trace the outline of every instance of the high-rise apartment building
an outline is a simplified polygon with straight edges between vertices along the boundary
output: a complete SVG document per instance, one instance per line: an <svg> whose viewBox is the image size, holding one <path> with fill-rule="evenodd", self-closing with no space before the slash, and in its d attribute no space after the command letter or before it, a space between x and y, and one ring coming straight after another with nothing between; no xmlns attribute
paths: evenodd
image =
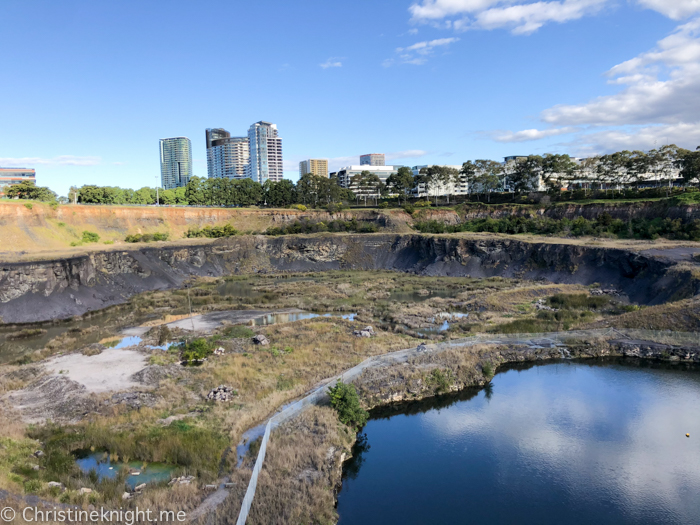
<svg viewBox="0 0 700 525"><path fill-rule="evenodd" d="M246 176L246 172L250 157L249 144L248 137L231 137L231 134L223 128L206 129L207 166L209 178L242 178Z"/></svg>
<svg viewBox="0 0 700 525"><path fill-rule="evenodd" d="M300 162L299 167L299 173L300 177L305 174L310 173L324 177L328 177L328 159L309 159Z"/></svg>
<svg viewBox="0 0 700 525"><path fill-rule="evenodd" d="M268 179L275 182L282 180L283 176L282 145L282 140L278 135L277 125L262 120L251 125L248 132L250 155L249 170L248 168L247 176L262 184Z"/></svg>
<svg viewBox="0 0 700 525"><path fill-rule="evenodd" d="M36 173L34 169L18 168L4 168L0 167L0 197L4 196L6 189L10 186L26 181L36 182Z"/></svg>
<svg viewBox="0 0 700 525"><path fill-rule="evenodd" d="M360 165L381 166L385 166L385 155L377 153L370 153L372 154L360 155Z"/></svg>
<svg viewBox="0 0 700 525"><path fill-rule="evenodd" d="M164 189L172 189L187 185L192 174L192 154L191 141L186 137L176 137L170 138L160 139L161 184Z"/></svg>

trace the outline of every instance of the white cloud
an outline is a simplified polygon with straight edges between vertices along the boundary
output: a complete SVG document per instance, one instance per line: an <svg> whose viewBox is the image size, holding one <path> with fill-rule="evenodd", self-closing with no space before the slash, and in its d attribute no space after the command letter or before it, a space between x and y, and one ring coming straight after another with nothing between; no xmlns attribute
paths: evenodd
<svg viewBox="0 0 700 525"><path fill-rule="evenodd" d="M494 140L507 143L514 142L523 142L543 139L549 137L576 132L577 128L569 127L563 128L555 128L543 130L533 129L524 130L516 132L508 131L492 133Z"/></svg>
<svg viewBox="0 0 700 525"><path fill-rule="evenodd" d="M423 0L410 6L411 22L431 23L440 27L452 28L456 30L509 28L514 34L530 34L549 22L561 23L596 14L606 6L616 6L615 0L561 0L557 1L497 0ZM640 7L656 11L667 17L678 20L700 12L700 0L635 0Z"/></svg>
<svg viewBox="0 0 700 525"><path fill-rule="evenodd" d="M397 60L401 63L417 65L421 65L427 62L427 57L433 53L436 48L447 46L460 40L454 36L449 38L443 38L426 41L418 42L407 47L397 47L396 51L398 55L398 59L386 59L383 63L383 67L388 67L394 64Z"/></svg>
<svg viewBox="0 0 700 525"><path fill-rule="evenodd" d="M540 130L533 129L494 135L497 140L508 142L535 140L576 131L576 127L587 126L587 132L574 139L569 145L587 152L598 153L621 149L643 149L670 143L694 149L700 142L700 105L697 101L700 94L700 17L679 26L668 36L658 42L654 49L615 66L607 72L610 84L623 86L618 93L596 98L583 104L559 105L543 110L541 120L553 128Z"/></svg>
<svg viewBox="0 0 700 525"><path fill-rule="evenodd" d="M430 54L433 50L436 47L448 45L459 40L459 38L452 37L450 38L444 38L427 41L419 42L405 48L398 47L396 51L400 53L405 52L414 52L425 55Z"/></svg>
<svg viewBox="0 0 700 525"><path fill-rule="evenodd" d="M456 30L510 28L514 34L528 34L534 32L547 22L561 23L597 13L609 0L574 0L526 2L517 2L513 0L424 0L419 4L414 4L409 8L414 22L433 22L457 15L462 16L451 23L448 19L446 26L452 26Z"/></svg>
<svg viewBox="0 0 700 525"><path fill-rule="evenodd" d="M84 157L69 155L63 155L51 158L32 157L10 158L0 158L0 166L15 167L31 167L36 165L51 166L93 166L101 163L101 157L91 156Z"/></svg>
<svg viewBox="0 0 700 525"><path fill-rule="evenodd" d="M324 69L338 67L342 67L342 63L339 58L335 57L331 57L326 60L326 62L319 64L320 67Z"/></svg>
<svg viewBox="0 0 700 525"><path fill-rule="evenodd" d="M386 161L392 161L413 158L419 158L428 155L428 152L424 150L406 150L402 151L392 152L385 154Z"/></svg>
<svg viewBox="0 0 700 525"><path fill-rule="evenodd" d="M700 0L638 0L638 3L642 6L656 11L672 19L677 20L687 17L696 13L700 12Z"/></svg>

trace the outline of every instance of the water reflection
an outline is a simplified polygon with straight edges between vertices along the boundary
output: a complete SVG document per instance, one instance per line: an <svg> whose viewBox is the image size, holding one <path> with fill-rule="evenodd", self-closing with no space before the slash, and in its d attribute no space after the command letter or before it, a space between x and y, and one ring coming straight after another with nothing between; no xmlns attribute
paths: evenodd
<svg viewBox="0 0 700 525"><path fill-rule="evenodd" d="M371 448L363 451L361 464L344 481L338 504L341 524L404 523L608 523L613 524L700 523L700 418L700 373L699 368L630 360L601 360L588 363L570 361L534 367L513 367L493 378L490 392L474 390L421 403L413 403L376 412L364 430Z"/></svg>

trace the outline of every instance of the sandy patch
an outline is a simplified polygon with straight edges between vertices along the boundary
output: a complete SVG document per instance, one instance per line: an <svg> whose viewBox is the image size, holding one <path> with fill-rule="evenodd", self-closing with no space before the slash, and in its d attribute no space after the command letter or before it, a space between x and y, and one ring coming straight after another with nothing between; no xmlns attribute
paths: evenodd
<svg viewBox="0 0 700 525"><path fill-rule="evenodd" d="M132 380L131 376L144 368L147 364L147 356L137 351L118 349L106 349L97 355L87 356L78 353L54 358L46 362L45 367L47 372L52 375L59 374L64 377L84 386L88 393L101 393L122 390L142 386Z"/></svg>

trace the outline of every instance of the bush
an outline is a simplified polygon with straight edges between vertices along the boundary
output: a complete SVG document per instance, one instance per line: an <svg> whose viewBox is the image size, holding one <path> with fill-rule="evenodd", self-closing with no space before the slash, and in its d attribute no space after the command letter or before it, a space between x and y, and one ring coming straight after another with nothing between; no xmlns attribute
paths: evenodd
<svg viewBox="0 0 700 525"><path fill-rule="evenodd" d="M83 231L82 234L82 242L85 243L95 243L99 241L100 237L97 233L92 232L88 231Z"/></svg>
<svg viewBox="0 0 700 525"><path fill-rule="evenodd" d="M608 304L610 299L608 297L600 296L591 296L584 294L556 294L549 299L549 304L553 307L563 309L597 309Z"/></svg>
<svg viewBox="0 0 700 525"><path fill-rule="evenodd" d="M415 207L412 205L408 204L403 207L403 208L405 212L411 215L415 212Z"/></svg>
<svg viewBox="0 0 700 525"><path fill-rule="evenodd" d="M223 226L205 226L203 229L191 228L185 233L185 238L198 238L202 237L209 238L219 238L233 236L239 233L232 225L228 224Z"/></svg>
<svg viewBox="0 0 700 525"><path fill-rule="evenodd" d="M182 360L186 362L200 361L209 356L213 352L210 345L205 338L198 338L190 342L185 346L181 356Z"/></svg>
<svg viewBox="0 0 700 525"><path fill-rule="evenodd" d="M489 380L493 377L494 373L492 364L490 362L486 362L482 364L482 372L485 378L489 379Z"/></svg>
<svg viewBox="0 0 700 525"><path fill-rule="evenodd" d="M369 233L378 231L378 227L373 223L359 222L354 218L348 221L334 220L327 223L320 221L315 222L307 220L298 221L282 226L268 228L264 233L272 236L298 234L304 234L322 232L346 232Z"/></svg>
<svg viewBox="0 0 700 525"><path fill-rule="evenodd" d="M296 209L300 211L307 211L307 207L305 205L301 204L295 204L291 206L290 205L290 209Z"/></svg>
<svg viewBox="0 0 700 525"><path fill-rule="evenodd" d="M386 201L384 201L380 203L378 207L382 209L387 209L389 207L389 203Z"/></svg>
<svg viewBox="0 0 700 525"><path fill-rule="evenodd" d="M31 210L33 207L32 203L25 203L24 205L27 209Z"/></svg>
<svg viewBox="0 0 700 525"><path fill-rule="evenodd" d="M347 385L338 380L335 386L329 389L329 393L331 401L331 406L337 411L339 420L343 423L355 429L363 427L367 422L369 415L360 405L358 396L354 385Z"/></svg>
<svg viewBox="0 0 700 525"><path fill-rule="evenodd" d="M418 200L412 205L417 208L426 208L431 206L431 204L429 200Z"/></svg>
<svg viewBox="0 0 700 525"><path fill-rule="evenodd" d="M169 237L169 233L161 233L157 232L153 234L139 234L127 235L125 238L125 242L134 243L142 242L161 241L166 241Z"/></svg>

